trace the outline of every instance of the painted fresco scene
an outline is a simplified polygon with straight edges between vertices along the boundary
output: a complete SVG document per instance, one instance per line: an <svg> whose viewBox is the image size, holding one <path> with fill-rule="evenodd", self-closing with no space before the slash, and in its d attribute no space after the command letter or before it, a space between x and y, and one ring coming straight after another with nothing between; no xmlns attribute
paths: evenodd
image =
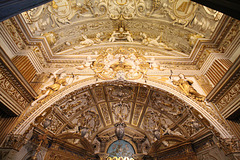
<svg viewBox="0 0 240 160"><path fill-rule="evenodd" d="M113 142L108 149L107 153L109 154L109 155L107 160L134 160L133 157L133 156L135 153L135 152L131 144L123 140L120 140Z"/></svg>

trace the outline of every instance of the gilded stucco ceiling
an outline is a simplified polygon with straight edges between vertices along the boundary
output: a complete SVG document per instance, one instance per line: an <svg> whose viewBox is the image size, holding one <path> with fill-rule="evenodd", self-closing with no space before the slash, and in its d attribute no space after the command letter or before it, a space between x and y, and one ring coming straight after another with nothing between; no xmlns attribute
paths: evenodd
<svg viewBox="0 0 240 160"><path fill-rule="evenodd" d="M35 119L34 124L42 127L47 121L51 120L51 124L46 129L51 133L60 137L72 134L67 140L70 143L82 147L74 135L79 132L79 127L86 127L88 131L84 137L90 142L96 145L95 152L98 152L99 146L99 141L106 139L113 141L117 140L115 133L115 124L122 122L126 124L125 135L124 139L141 139L147 147L146 148L150 149L150 144L156 141L156 132L160 127L161 134L172 137L168 140L162 143L162 148L169 147L179 142L173 140L175 135L180 138L182 141L193 138L207 131L207 127L209 123L202 115L186 103L175 96L163 90L146 85L135 83L131 83L124 81L113 81L111 82L99 83L83 87L72 92L57 101L44 111ZM148 150L143 151L147 152Z"/></svg>
<svg viewBox="0 0 240 160"><path fill-rule="evenodd" d="M131 47L142 50L146 56L164 56L187 57L191 52L198 38L210 38L223 14L188 0L165 0L159 1L137 0L56 0L49 3L33 9L22 14L33 36L34 37L45 36L51 48L53 58L64 55L76 55L71 57L76 59L77 55L93 55L98 54L99 48L115 47L118 46ZM114 41L112 38L114 32L116 33Z"/></svg>
<svg viewBox="0 0 240 160"><path fill-rule="evenodd" d="M62 141L81 148L91 148L91 152L100 153L101 144L106 143L110 144L119 138L116 133L117 124L124 124L125 134L123 139L136 144L141 142L144 154L154 152L149 148L157 143L159 150L187 141L193 141L210 132L215 132L225 138L232 137L222 118L213 106L205 101L205 97L213 86L202 72L210 62L202 66L212 53L224 52L239 28L239 23L223 14L188 0L54 0L54 1L30 10L3 22L4 26L15 44L11 47L17 50L11 57L25 57L32 65L34 75L29 83L38 95L14 127L12 133L28 135L33 126L37 131L46 130L49 136L57 137ZM18 69L21 70L24 66L23 62ZM139 146L133 145L135 150Z"/></svg>

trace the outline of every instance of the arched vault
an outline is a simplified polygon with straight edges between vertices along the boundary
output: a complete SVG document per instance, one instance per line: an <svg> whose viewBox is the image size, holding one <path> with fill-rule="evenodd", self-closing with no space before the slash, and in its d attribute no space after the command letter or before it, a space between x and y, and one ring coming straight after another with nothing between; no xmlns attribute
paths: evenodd
<svg viewBox="0 0 240 160"><path fill-rule="evenodd" d="M14 134L23 134L27 129L30 123L33 123L42 126L46 119L51 119L51 125L46 129L57 136L66 133L74 133L78 131L79 127L87 127L88 131L85 137L92 143L99 135L103 135L108 131L108 135L114 136L114 125L121 120L127 125L127 130L126 135L131 134L134 136L134 130L142 136L148 138L150 143L157 139L154 133L155 128L160 128L162 134L170 134L180 136L184 138L190 138L206 130L210 130L214 128L220 133L222 137L230 138L231 136L224 127L219 119L214 117L218 117L212 113L207 111L207 106L202 102L194 101L186 96L178 89L170 85L163 83L157 83L150 80L145 84L137 82L125 81L108 81L96 83L95 78L90 78L73 83L65 87L51 95L47 97L40 103L35 106L31 107L30 111L25 115L17 126L13 129Z"/></svg>

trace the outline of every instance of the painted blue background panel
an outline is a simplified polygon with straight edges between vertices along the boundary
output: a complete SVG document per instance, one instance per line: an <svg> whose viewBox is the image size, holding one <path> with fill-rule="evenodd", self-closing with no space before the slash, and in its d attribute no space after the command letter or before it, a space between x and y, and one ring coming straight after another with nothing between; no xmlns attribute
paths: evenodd
<svg viewBox="0 0 240 160"><path fill-rule="evenodd" d="M123 140L119 140L114 142L109 146L107 153L109 154L109 157L123 157L134 158L132 157L134 153L135 155L135 152L132 146L129 142Z"/></svg>

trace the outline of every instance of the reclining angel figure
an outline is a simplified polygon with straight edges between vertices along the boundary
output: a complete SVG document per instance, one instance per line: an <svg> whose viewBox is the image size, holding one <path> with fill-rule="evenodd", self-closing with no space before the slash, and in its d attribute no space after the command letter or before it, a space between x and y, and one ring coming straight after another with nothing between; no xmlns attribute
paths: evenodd
<svg viewBox="0 0 240 160"><path fill-rule="evenodd" d="M52 94L57 91L64 86L70 84L70 80L72 82L74 77L73 76L71 77L67 76L67 74L63 72L59 73L61 74L56 74L60 71L64 69L62 68L60 69L59 69L52 74L50 74L50 77L47 82L44 83L42 89L41 88L41 93L35 98L36 100L32 103L32 107L33 106L37 103L41 102L44 98Z"/></svg>

